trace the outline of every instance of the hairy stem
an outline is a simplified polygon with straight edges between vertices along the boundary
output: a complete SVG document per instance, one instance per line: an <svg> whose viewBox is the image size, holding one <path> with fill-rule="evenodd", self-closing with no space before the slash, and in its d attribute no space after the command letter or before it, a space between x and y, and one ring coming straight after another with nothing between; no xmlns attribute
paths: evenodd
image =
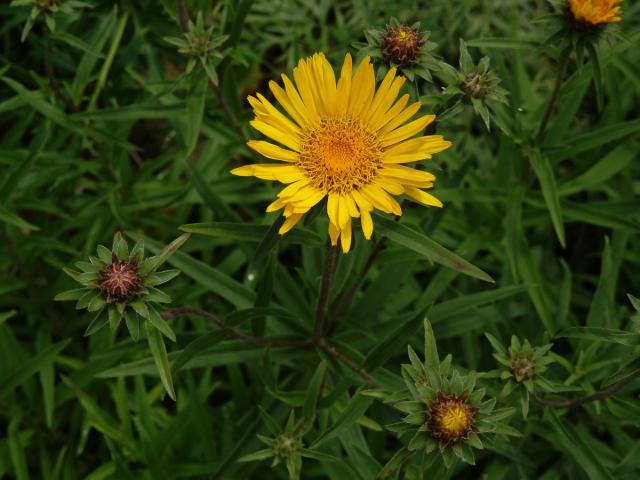
<svg viewBox="0 0 640 480"><path fill-rule="evenodd" d="M180 315L195 315L210 321L220 327L229 337L246 341L252 343L259 344L276 348L311 348L314 344L310 341L295 341L270 339L249 335L239 331L228 325L224 320L213 314L202 309L191 307L179 307L167 311L162 314L163 319L170 319Z"/></svg>
<svg viewBox="0 0 640 480"><path fill-rule="evenodd" d="M329 245L326 252L324 268L321 281L314 321L314 338L316 341L320 339L324 332L323 324L326 313L333 278L337 267L339 251L337 246L331 246Z"/></svg>
<svg viewBox="0 0 640 480"><path fill-rule="evenodd" d="M561 54L558 66L557 74L553 91L542 119L536 136L536 142L540 142L543 140L547 127L558 102L563 81L565 71L571 51L571 46L565 48Z"/></svg>
<svg viewBox="0 0 640 480"><path fill-rule="evenodd" d="M325 327L325 335L329 335L334 325L336 317L340 315L348 305L359 289L364 281L375 260L386 244L387 238L382 236L378 241L368 257L362 269L359 273L356 279L342 294L339 298L335 306Z"/></svg>
<svg viewBox="0 0 640 480"><path fill-rule="evenodd" d="M541 397L536 393L532 391L532 396L536 402L544 406L552 408L570 408L605 399L613 395L623 388L627 385L640 378L640 370L639 370L623 378L619 381L607 388L596 393L575 399L555 400L548 400Z"/></svg>
<svg viewBox="0 0 640 480"><path fill-rule="evenodd" d="M325 338L320 338L317 343L318 347L348 367L360 376L370 386L374 388L380 388L380 384L359 365L332 346L327 343Z"/></svg>

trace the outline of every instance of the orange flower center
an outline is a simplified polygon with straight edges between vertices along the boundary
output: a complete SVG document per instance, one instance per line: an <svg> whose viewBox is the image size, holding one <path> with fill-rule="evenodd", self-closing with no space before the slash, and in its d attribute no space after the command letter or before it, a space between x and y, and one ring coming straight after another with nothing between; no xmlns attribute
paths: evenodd
<svg viewBox="0 0 640 480"><path fill-rule="evenodd" d="M467 437L474 429L474 421L477 408L471 407L467 402L466 397L459 397L455 395L447 395L439 393L437 398L427 411L428 427L435 438L439 439L441 443L456 442Z"/></svg>
<svg viewBox="0 0 640 480"><path fill-rule="evenodd" d="M382 167L381 146L377 136L366 130L357 120L349 118L323 118L315 128L309 128L304 134L298 161L298 166L310 181L311 185L327 193L347 193L370 183L375 177L377 170Z"/></svg>

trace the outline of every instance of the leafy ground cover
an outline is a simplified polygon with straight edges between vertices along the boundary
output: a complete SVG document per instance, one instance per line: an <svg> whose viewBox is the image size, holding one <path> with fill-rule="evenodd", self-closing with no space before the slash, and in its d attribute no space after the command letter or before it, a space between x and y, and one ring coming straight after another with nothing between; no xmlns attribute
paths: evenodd
<svg viewBox="0 0 640 480"><path fill-rule="evenodd" d="M640 293L639 194L640 3L599 0L542 1L434 0L424 5L409 0L270 0L95 2L64 0L16 0L0 8L0 478L34 479L315 478L329 479L440 478L632 479L640 475ZM353 73L369 55L378 89L389 88L395 73L407 77L398 94L422 105L414 118L437 117L410 134L432 139L401 151L412 170L392 185L382 184L398 202L385 199L373 214L363 207L376 199L337 204L326 190L300 219L264 211L284 187L250 165L273 162L262 155L294 155L254 141L287 140L251 121L303 110L284 106L270 82L283 84L282 73L302 85L292 72L300 60L321 51L339 78L347 53L353 58ZM349 160L376 161L388 145L368 156L351 150L329 174L351 175ZM327 73L304 108L331 92ZM278 122L294 133L304 118ZM333 96L338 109L350 96Z"/></svg>

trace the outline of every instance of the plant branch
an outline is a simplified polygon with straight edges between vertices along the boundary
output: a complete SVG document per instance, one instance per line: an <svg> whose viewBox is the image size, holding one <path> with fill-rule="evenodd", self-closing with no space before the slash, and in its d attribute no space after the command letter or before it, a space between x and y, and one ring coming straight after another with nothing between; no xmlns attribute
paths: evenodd
<svg viewBox="0 0 640 480"><path fill-rule="evenodd" d="M332 312L325 328L325 336L330 334L336 319L344 310L360 288L373 264L375 260L386 244L387 238L382 236L378 241L369 255L364 265L355 281L343 293L339 298Z"/></svg>
<svg viewBox="0 0 640 480"><path fill-rule="evenodd" d="M327 343L325 337L318 339L317 346L324 351L348 367L364 379L367 384L374 388L380 388L380 384L359 365L332 346Z"/></svg>
<svg viewBox="0 0 640 480"><path fill-rule="evenodd" d="M571 400L570 399L562 400L548 400L541 397L536 393L532 391L532 396L536 402L544 406L552 408L570 408L605 399L615 394L627 385L640 378L640 370L629 375L607 388L593 394Z"/></svg>
<svg viewBox="0 0 640 480"><path fill-rule="evenodd" d="M240 138L246 143L249 139L241 127L237 117L225 100L223 93L219 85L208 79L209 86L215 95L221 107L230 121L234 129ZM177 8L180 26L183 33L188 33L188 22L189 14L184 0L176 0L176 4ZM221 78L219 71L217 76Z"/></svg>
<svg viewBox="0 0 640 480"><path fill-rule="evenodd" d="M51 36L51 32L47 29L46 40L46 50L44 58L45 73L49 84L55 96L63 102L67 111L73 113L76 109L72 102L62 90L60 87L56 77L52 62L53 52L53 40Z"/></svg>
<svg viewBox="0 0 640 480"><path fill-rule="evenodd" d="M270 339L249 335L239 331L230 326L224 320L213 314L201 309L192 307L179 307L163 312L162 317L165 319L170 319L180 315L195 315L210 321L220 327L229 337L253 343L276 348L309 348L313 346L313 342L309 341L280 340Z"/></svg>
<svg viewBox="0 0 640 480"><path fill-rule="evenodd" d="M545 112L542 119L537 133L535 138L536 142L541 142L543 139L549 122L558 102L565 70L569 59L569 55L572 47L568 46L563 51L560 58L554 87L552 95L549 101Z"/></svg>
<svg viewBox="0 0 640 480"><path fill-rule="evenodd" d="M317 342L323 334L323 324L326 313L327 305L329 300L332 281L337 267L339 251L337 246L333 246L329 245L326 252L324 268L322 276L317 305L314 320L314 338Z"/></svg>

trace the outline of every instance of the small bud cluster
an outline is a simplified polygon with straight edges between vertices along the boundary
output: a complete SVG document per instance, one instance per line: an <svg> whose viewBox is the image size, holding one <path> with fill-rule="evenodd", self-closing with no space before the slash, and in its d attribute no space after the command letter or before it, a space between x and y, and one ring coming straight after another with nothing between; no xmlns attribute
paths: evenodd
<svg viewBox="0 0 640 480"><path fill-rule="evenodd" d="M195 66L199 63L213 84L218 84L218 77L216 71L216 67L219 63L228 53L229 49L221 50L220 48L228 38L228 35L221 35L216 33L214 24L206 28L203 15L200 11L196 18L196 22L189 21L187 30L182 37L165 37L165 41L178 48L178 52L189 58L185 72L188 74L192 72Z"/></svg>
<svg viewBox="0 0 640 480"><path fill-rule="evenodd" d="M98 286L105 295L108 301L125 302L133 299L141 292L142 286L142 281L138 272L138 265L127 261L119 261L116 256L113 261L99 272Z"/></svg>
<svg viewBox="0 0 640 480"><path fill-rule="evenodd" d="M467 75L464 81L464 89L467 94L473 98L482 99L486 97L491 92L492 84L492 79L485 73L476 71L468 74Z"/></svg>
<svg viewBox="0 0 640 480"><path fill-rule="evenodd" d="M56 296L55 300L76 300L78 309L86 309L96 316L87 328L86 335L93 334L108 323L115 331L123 318L133 339L138 340L141 320L149 322L167 337L175 341L175 335L158 311L160 305L171 302L171 298L156 287L169 281L179 274L178 270L156 271L166 260L189 236L185 234L165 248L160 254L144 259L144 245L141 240L130 250L121 233L114 235L113 246L109 249L101 245L97 248L97 256L89 256L89 261L76 262L77 270L65 268L65 272L80 284L82 288L66 291Z"/></svg>
<svg viewBox="0 0 640 480"><path fill-rule="evenodd" d="M416 28L412 28L405 25L394 27L388 24L386 34L383 39L381 47L385 61L401 67L408 67L418 61L423 43L420 33Z"/></svg>
<svg viewBox="0 0 640 480"><path fill-rule="evenodd" d="M377 74L382 75L386 69L393 67L399 68L404 76L412 82L417 76L428 81L432 81L431 72L438 72L441 68L441 62L434 57L433 52L438 46L434 43L429 41L430 32L420 30L420 23L409 25L399 22L396 18L391 18L389 24L384 28L370 29L364 32L367 43L356 43L355 46L359 48L362 54L370 56L374 59L381 59L383 64Z"/></svg>

